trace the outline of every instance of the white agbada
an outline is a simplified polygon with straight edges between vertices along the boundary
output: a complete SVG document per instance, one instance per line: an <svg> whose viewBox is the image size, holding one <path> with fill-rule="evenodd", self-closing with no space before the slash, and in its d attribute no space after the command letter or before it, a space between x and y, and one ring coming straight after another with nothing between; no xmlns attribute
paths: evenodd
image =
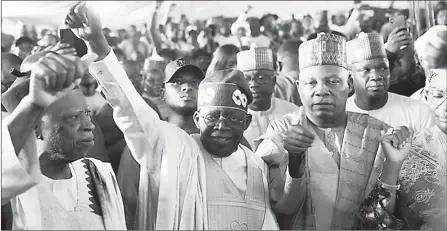
<svg viewBox="0 0 447 231"><path fill-rule="evenodd" d="M49 179L43 176L40 170L39 158L34 133L31 133L20 153L16 155L7 125L3 120L2 122L2 205L10 201L13 214L13 230L22 229L42 230L49 229L77 229L82 228L95 229L126 229L123 206L120 192L117 186L115 177L110 165L94 159L90 159L94 164L97 170L96 178L102 182L102 185L94 184L94 187L98 193L100 208L103 215L93 218L88 215L82 214L78 210L80 206L88 204L89 198L83 197L87 194L82 194L81 186L88 186L79 178L71 178L76 180L70 180L58 182ZM55 195L61 192L73 192L73 183L77 186L77 192L70 196L66 193L65 198L60 198L58 204L56 197L48 192L54 190ZM76 174L71 167L73 175L81 176L86 173L84 168ZM77 198L77 203L66 203L69 198ZM78 202L84 200L84 204ZM70 221L70 224L64 223ZM66 213L64 217L64 209Z"/></svg>
<svg viewBox="0 0 447 231"><path fill-rule="evenodd" d="M370 110L368 111L360 109L354 102L355 95L351 96L347 101L346 108L347 111L367 114L380 120L388 124L393 127L402 126L407 126L414 132L419 132L428 128L435 126L433 115L429 106L419 101L400 95L388 92L388 101L382 108L375 110Z"/></svg>
<svg viewBox="0 0 447 231"><path fill-rule="evenodd" d="M289 102L276 98L272 97L271 106L268 110L264 111L254 111L249 109L248 113L252 115L252 121L248 129L244 132L244 136L252 148L252 150L256 150L258 145L259 145L258 138L266 132L269 125L271 121L280 119L287 114L295 112L299 110L298 106Z"/></svg>
<svg viewBox="0 0 447 231"><path fill-rule="evenodd" d="M160 120L155 112L145 102L135 89L122 68L112 50L109 55L101 61L91 64L90 71L93 76L98 79L102 87L106 99L114 110L114 120L123 133L127 144L133 157L141 165L136 229L166 229L170 230L185 229L203 230L219 225L229 228L239 227L244 228L246 224L239 224L240 220L226 223L210 222L216 214L210 212L210 208L222 214L213 204L208 204L209 198L214 198L214 194L207 194L207 190L214 189L208 185L218 181L206 180L209 170L221 169L225 171L232 171L228 176L234 184L226 183L230 191L235 191L230 188L237 188L242 191L244 183L237 180L234 172L243 175L243 171L226 168L225 166L232 165L231 158L222 161L222 168L217 168L208 164L220 163L218 159L214 161L201 145L199 138L191 136L176 126ZM245 155L248 172L245 172L247 192L253 189L253 184L262 186L263 190L255 192L264 195L262 200L257 201L265 205L262 215L253 217L261 222L260 229L279 229L269 204L267 176L268 172L267 167L262 159L246 148L239 146ZM252 169L259 169L261 174L254 178ZM223 214L222 219L236 215L235 214ZM244 206L251 203L247 201L244 203L238 203ZM222 183L213 186L223 187ZM224 204L222 206L230 207Z"/></svg>

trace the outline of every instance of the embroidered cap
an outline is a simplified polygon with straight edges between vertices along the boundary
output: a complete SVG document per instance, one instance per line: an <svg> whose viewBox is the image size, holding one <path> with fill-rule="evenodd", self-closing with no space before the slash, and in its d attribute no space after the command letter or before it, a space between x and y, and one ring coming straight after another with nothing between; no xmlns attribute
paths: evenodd
<svg viewBox="0 0 447 231"><path fill-rule="evenodd" d="M253 101L253 97L243 73L236 69L227 69L214 72L211 76L207 77L200 83L198 91L198 109L208 106L232 108L242 110L246 112L248 105Z"/></svg>
<svg viewBox="0 0 447 231"><path fill-rule="evenodd" d="M249 50L241 51L237 53L237 68L241 71L264 70L274 70L273 61L273 54L271 49L264 47L253 47Z"/></svg>
<svg viewBox="0 0 447 231"><path fill-rule="evenodd" d="M350 41L346 43L347 61L349 65L355 63L367 60L376 59L382 58L387 59L386 51L384 45L384 43L381 34L367 33L361 32L356 39Z"/></svg>
<svg viewBox="0 0 447 231"><path fill-rule="evenodd" d="M300 70L310 67L315 66L333 65L342 67L347 69L346 50L346 39L342 36L334 34L328 33L319 33L315 39L309 40L301 44L299 48L299 58Z"/></svg>

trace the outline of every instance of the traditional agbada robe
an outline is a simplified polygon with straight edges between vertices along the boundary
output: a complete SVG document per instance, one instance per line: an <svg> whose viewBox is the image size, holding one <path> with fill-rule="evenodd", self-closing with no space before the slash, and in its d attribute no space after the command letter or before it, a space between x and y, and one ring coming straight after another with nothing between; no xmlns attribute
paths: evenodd
<svg viewBox="0 0 447 231"><path fill-rule="evenodd" d="M307 118L305 108L301 107L299 112L293 113L271 123L266 133L262 136L263 141L258 148L257 154L263 158L270 167L271 195L272 206L275 212L294 216L292 225L285 225L293 229L306 230L350 229L354 228L355 215L361 204L374 188L382 168L384 157L380 143L380 138L390 126L370 116L363 114L347 112L347 120L345 125L331 128L320 128L312 124ZM322 33L318 35L316 39L308 41L300 45L299 60L301 71L305 68L312 67L325 68L326 64L332 67L340 67L340 73L333 74L346 74L338 77L347 82L347 72L341 72L347 68L346 57L345 39L340 36ZM299 168L303 168L305 174L299 178L291 178L287 169L288 163L288 154L284 147L283 137L292 126L298 124L314 134L315 138L311 147L307 149L304 160Z"/></svg>
<svg viewBox="0 0 447 231"><path fill-rule="evenodd" d="M412 225L408 229L418 229L447 230L446 218L447 214L446 188L447 182L446 164L447 150L447 134L442 131L437 125L432 128L424 130L415 135L413 145L415 148L415 152L411 152L405 161L401 170L399 179L401 186L399 193L398 205L408 206L407 210L400 211L405 219L411 221ZM426 85L423 94L419 93L420 101L428 104L427 100L431 102L430 107L434 109L434 114L445 111L446 109L442 94L438 93L433 94L425 91L445 91L446 73L445 53L440 48L435 52L431 52L427 48L434 45L437 47L445 47L447 40L445 36L447 31L447 26L440 26L438 25L431 28L423 35L416 40L415 47L421 62L426 69L427 75ZM431 64L433 68L426 68Z"/></svg>
<svg viewBox="0 0 447 231"><path fill-rule="evenodd" d="M271 191L278 189L272 194L277 197L271 199L276 203L273 207L274 211L286 214L296 214L293 223L293 229L306 230L351 229L354 225L354 215L364 198L366 198L373 188L380 174L384 158L379 139L390 126L370 116L363 114L347 112L348 117L346 127L327 129L317 128L309 122L305 114L305 110L302 106L299 112L287 115L283 119L274 121L270 125L268 130L263 137L264 140L258 148L257 154L263 156L264 160L275 162L279 165L278 171L282 178L271 179L275 181ZM298 123L316 136L312 147L308 149L305 162L305 174L302 178L292 179L287 171L288 154L283 145L281 134L287 132L289 128ZM285 183L284 192L279 187Z"/></svg>
<svg viewBox="0 0 447 231"><path fill-rule="evenodd" d="M407 126L413 132L421 131L427 128L431 128L435 125L431 109L426 105L411 98L388 92L388 99L385 105L379 109L371 110L363 110L358 107L355 102L355 94L347 99L346 110L348 111L367 114L376 118L394 127L403 126ZM384 59L388 62L385 48L381 36L376 34L361 33L357 38L346 43L348 65L351 65L355 63L376 59ZM389 78L384 76L383 76L383 78Z"/></svg>
<svg viewBox="0 0 447 231"><path fill-rule="evenodd" d="M447 135L440 130L438 125L417 134L413 140L413 146L409 155L405 160L401 168L399 176L399 180L401 187L398 193L398 199L396 204L398 216L402 219L410 223L409 229L420 229L443 230L447 230L446 218L447 214L446 181L447 177L446 166Z"/></svg>
<svg viewBox="0 0 447 231"><path fill-rule="evenodd" d="M199 229L278 229L277 224L270 208L268 197L267 168L261 159L248 149L240 145L236 152L245 159L246 171L239 171L237 176L230 171L232 166L231 156L222 159L222 167L204 150L198 137L191 136L176 126L160 120L156 114L144 101L134 88L112 51L109 55L101 61L94 63L90 66L90 71L99 81L102 86L105 97L114 110L114 118L118 126L122 130L131 153L140 166L139 196L136 229ZM244 183L236 178L247 178ZM243 194L239 190L245 191L245 198ZM238 166L242 163L237 160Z"/></svg>
<svg viewBox="0 0 447 231"><path fill-rule="evenodd" d="M67 180L52 180L42 175L36 149L36 139L31 134L22 150L17 156L6 123L2 127L2 204L10 199L13 215L13 229L31 229L37 230L60 229L126 229L122 200L113 172L110 165L94 159L83 159L70 164L73 177ZM92 197L96 193L96 203L91 203Z"/></svg>
<svg viewBox="0 0 447 231"><path fill-rule="evenodd" d="M244 136L247 140L254 151L260 143L256 141L267 129L267 127L271 121L278 119L289 113L299 110L297 106L284 100L272 97L271 100L271 107L264 111L260 111L248 110L248 113L252 115L252 121L250 124L248 129L244 132ZM248 50L237 53L237 69L243 72L248 71L255 71L268 70L274 73L273 56L272 50L265 47L254 47ZM278 77L275 78L278 82Z"/></svg>

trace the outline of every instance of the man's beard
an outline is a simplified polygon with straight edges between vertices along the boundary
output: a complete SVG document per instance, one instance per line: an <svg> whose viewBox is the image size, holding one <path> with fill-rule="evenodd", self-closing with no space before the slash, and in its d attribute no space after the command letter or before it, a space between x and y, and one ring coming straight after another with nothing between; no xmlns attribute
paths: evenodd
<svg viewBox="0 0 447 231"><path fill-rule="evenodd" d="M176 113L183 116L192 116L197 109L197 107L196 106L192 107L185 107L169 105L170 108Z"/></svg>

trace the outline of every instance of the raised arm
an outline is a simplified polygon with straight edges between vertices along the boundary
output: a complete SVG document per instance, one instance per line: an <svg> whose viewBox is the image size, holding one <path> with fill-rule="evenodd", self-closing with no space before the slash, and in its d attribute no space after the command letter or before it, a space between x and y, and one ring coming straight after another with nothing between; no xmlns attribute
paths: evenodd
<svg viewBox="0 0 447 231"><path fill-rule="evenodd" d="M1 197L2 205L6 204L12 198L23 193L37 184L41 178L40 168L33 129L41 118L43 114L44 108L32 103L29 97L25 97L11 115L2 121L1 133L2 141L2 148L1 152L2 158L2 181L1 188L2 192ZM27 124L22 122L27 120Z"/></svg>
<svg viewBox="0 0 447 231"><path fill-rule="evenodd" d="M144 100L135 89L132 83L108 44L104 36L101 31L101 23L98 15L88 2L75 4L70 13L75 15L83 21L84 27L80 28L72 29L76 35L83 39L86 43L89 51L98 54L99 58L95 62L90 65L89 71L100 83L104 96L113 109L113 116L117 125L123 133L127 144L135 160L140 164L142 168L156 175L159 173L162 155L165 150L168 143L169 136L181 136L177 144L181 144L184 140L188 141L189 136L179 128L160 120L157 114ZM67 22L68 25L74 25L73 23Z"/></svg>
<svg viewBox="0 0 447 231"><path fill-rule="evenodd" d="M44 114L45 110L53 103L65 95L67 91L72 91L74 78L83 76L88 65L92 60L90 56L86 56L84 65L76 56L67 57L63 57L54 53L38 53L34 59L38 61L32 65L31 75L29 79L22 82L11 90L19 92L28 91L25 87L29 86L29 93L23 98L19 97L20 102L10 115L3 121L2 126L2 205L12 198L21 194L37 184L41 178L39 159L35 141L36 141L33 130L39 122Z"/></svg>
<svg viewBox="0 0 447 231"><path fill-rule="evenodd" d="M159 24L157 20L158 16L158 12L162 2L158 1L155 4L155 6L152 14L149 18L147 24L149 27L149 31L148 35L149 39L153 45L154 45L157 52L159 52L162 48L162 40L160 36L160 31L158 30L158 26Z"/></svg>

